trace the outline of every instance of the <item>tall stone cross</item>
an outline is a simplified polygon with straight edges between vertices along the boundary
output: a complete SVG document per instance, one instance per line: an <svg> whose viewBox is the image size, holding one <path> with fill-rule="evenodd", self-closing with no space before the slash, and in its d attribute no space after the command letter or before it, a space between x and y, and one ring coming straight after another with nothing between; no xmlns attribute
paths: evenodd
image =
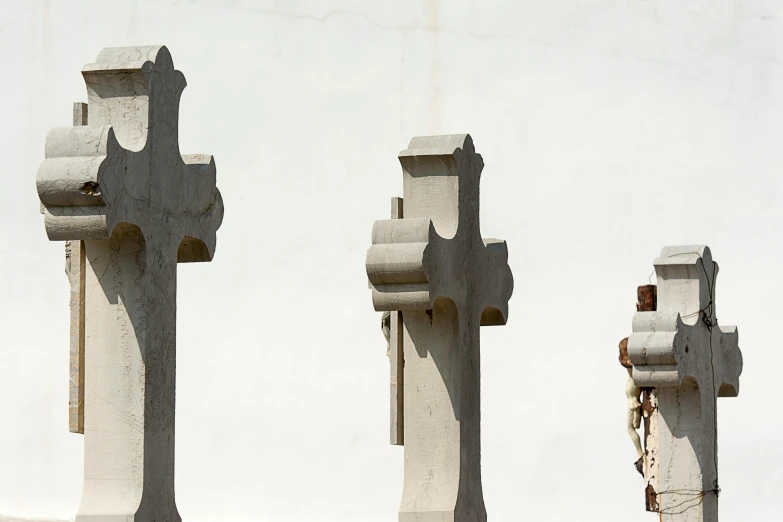
<svg viewBox="0 0 783 522"><path fill-rule="evenodd" d="M46 156L37 173L37 190L44 209L46 231L50 240L84 241L84 418L85 460L83 497L75 520L95 522L136 521L180 521L174 498L174 439L176 364L176 263L211 261L223 212L222 200L216 185L216 165L209 155L180 155L178 141L179 98L186 84L165 47L104 48L95 62L82 69L88 92L89 125L52 129L46 139Z"/></svg>
<svg viewBox="0 0 783 522"><path fill-rule="evenodd" d="M480 410L480 325L505 325L513 281L507 261L507 245L501 240L481 238L479 223L479 184L483 163L468 135L416 137L399 157L403 170L404 218L375 222L365 267L372 287L372 300L376 310L403 311L404 389L404 430L405 462L403 495L399 515L400 522L477 522L486 520L481 478Z"/></svg>
<svg viewBox="0 0 783 522"><path fill-rule="evenodd" d="M638 311L633 318L633 332L628 341L628 352L633 368L632 375L637 388L654 388L649 398L645 395L646 448L644 458L644 473L647 484L648 510L659 512L662 522L718 522L718 494L717 425L716 406L718 397L737 397L739 390L739 378L743 365L736 326L719 326L716 314L715 289L718 268L707 246L676 246L664 248L654 263L657 276L657 311Z"/></svg>

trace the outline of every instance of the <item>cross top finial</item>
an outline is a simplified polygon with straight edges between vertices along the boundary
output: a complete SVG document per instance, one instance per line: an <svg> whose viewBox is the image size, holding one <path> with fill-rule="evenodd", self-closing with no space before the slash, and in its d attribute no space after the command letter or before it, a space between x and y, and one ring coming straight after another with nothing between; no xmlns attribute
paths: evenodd
<svg viewBox="0 0 783 522"><path fill-rule="evenodd" d="M442 238L452 238L456 233L480 235L479 218L479 188L480 178L484 165L481 155L476 153L472 138L467 134L454 135L415 137L411 140L407 149L400 152L399 158L404 174L404 200L407 211L406 217L429 217L438 233Z"/></svg>
<svg viewBox="0 0 783 522"><path fill-rule="evenodd" d="M186 85L184 75L175 69L171 55L165 46L104 48L94 63L86 64L82 70L88 93L90 126L111 125L119 143L128 150L139 151L149 144L164 140L164 150L172 154L178 154L178 116L180 97Z"/></svg>
<svg viewBox="0 0 783 522"><path fill-rule="evenodd" d="M703 245L687 245L685 246L668 246L663 248L659 257L655 259L654 264L658 280L658 310L664 312L675 311L681 314L684 324L693 325L698 321L706 321L711 325L717 324L715 301L715 285L719 266L713 261L710 249Z"/></svg>
<svg viewBox="0 0 783 522"><path fill-rule="evenodd" d="M139 227L147 241L167 250L173 247L179 262L210 260L214 253L216 232L222 222L223 212L222 198L216 186L216 168L212 157L207 155L180 155L178 140L178 116L180 96L186 84L183 74L175 69L170 53L162 46L103 49L95 62L87 65L82 70L89 97L89 125L52 129L46 139L46 159L38 170L37 187L44 209L47 234L51 240L98 239L110 237L116 225L124 223Z"/></svg>

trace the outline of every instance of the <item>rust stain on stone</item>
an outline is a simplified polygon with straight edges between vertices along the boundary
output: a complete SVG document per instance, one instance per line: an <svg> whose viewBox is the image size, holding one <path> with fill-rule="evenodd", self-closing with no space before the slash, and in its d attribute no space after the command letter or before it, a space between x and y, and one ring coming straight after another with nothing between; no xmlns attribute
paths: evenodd
<svg viewBox="0 0 783 522"><path fill-rule="evenodd" d="M657 285L644 285L637 288L637 311L647 312L649 311L657 311Z"/></svg>
<svg viewBox="0 0 783 522"><path fill-rule="evenodd" d="M657 499L657 494L654 490L652 486L648 484L645 491L646 501L646 507L647 511L654 512L659 512L659 507Z"/></svg>

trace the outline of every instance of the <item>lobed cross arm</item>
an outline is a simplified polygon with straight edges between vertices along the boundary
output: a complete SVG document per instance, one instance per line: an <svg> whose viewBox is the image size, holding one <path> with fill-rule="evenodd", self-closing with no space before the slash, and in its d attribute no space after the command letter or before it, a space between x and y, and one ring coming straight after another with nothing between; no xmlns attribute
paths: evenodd
<svg viewBox="0 0 783 522"><path fill-rule="evenodd" d="M481 240L479 223L479 183L484 160L475 151L471 137L467 134L412 138L408 148L399 154L404 176L405 218L376 221L373 228L372 245L367 254L366 269L373 291L373 303L376 310L418 310L431 309L436 299L442 297L452 299L460 308L469 301L478 308L482 316L481 325L505 324L509 301L513 288L513 278L507 263L508 252L505 241L494 239Z"/></svg>
<svg viewBox="0 0 783 522"><path fill-rule="evenodd" d="M46 158L39 168L36 185L44 209L46 229L50 240L97 239L108 238L119 223L129 223L139 227L146 235L158 224L168 223L172 241L179 247L178 261L209 261L214 253L216 232L222 222L223 204L215 179L216 175L214 160L208 155L179 155L178 122L179 100L186 83L182 74L174 68L171 56L165 46L104 49L93 64L86 65L82 71L88 90L90 113L88 126L51 129L46 139Z"/></svg>
<svg viewBox="0 0 783 522"><path fill-rule="evenodd" d="M636 312L633 322L633 333L628 340L628 351L633 367L633 379L638 387L665 387L680 386L685 378L692 378L701 387L718 388L720 396L736 396L739 389L739 378L742 368L742 359L738 344L738 334L735 326L718 326L716 315L715 288L718 266L713 260L709 248L705 246L678 246L664 248L654 263L658 280L658 307L656 312Z"/></svg>
<svg viewBox="0 0 783 522"><path fill-rule="evenodd" d="M366 269L372 290L372 301L376 311L427 309L431 308L435 296L431 296L429 280L425 266L424 253L432 239L438 240L430 219L418 219L404 218L376 221L373 226L372 245L366 255Z"/></svg>
<svg viewBox="0 0 783 522"><path fill-rule="evenodd" d="M738 335L737 326L718 326L713 332L713 340L715 376L715 383L718 397L737 397L739 393L739 380L743 367L742 355L738 345Z"/></svg>
<svg viewBox="0 0 783 522"><path fill-rule="evenodd" d="M483 281L473 289L483 305L480 326L488 326L505 325L508 317L508 303L513 291L513 276L508 263L508 248L505 240L490 238L484 238L483 242L485 247L483 253L485 260L482 265L486 267L479 275Z"/></svg>

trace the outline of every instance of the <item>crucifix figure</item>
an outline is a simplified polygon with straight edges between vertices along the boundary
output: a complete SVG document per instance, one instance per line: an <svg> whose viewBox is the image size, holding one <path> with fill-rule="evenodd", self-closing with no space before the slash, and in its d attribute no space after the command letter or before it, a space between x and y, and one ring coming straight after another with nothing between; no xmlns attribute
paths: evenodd
<svg viewBox="0 0 783 522"><path fill-rule="evenodd" d="M636 450L636 454L634 466L640 474L644 475L644 453L639 435L637 431L640 427L643 414L643 404L640 400L640 396L648 392L649 388L643 390L637 386L633 379L633 367L628 352L628 338L626 337L619 344L619 362L626 369L628 376L626 383L627 413L626 420L627 430ZM657 306L657 287L651 284L638 287L636 311L655 311Z"/></svg>
<svg viewBox="0 0 783 522"><path fill-rule="evenodd" d="M507 245L501 240L481 238L479 223L479 184L483 163L468 135L416 137L399 157L403 170L404 218L375 222L366 261L366 270L371 284L373 305L377 311L402 311L402 343L404 354L404 430L405 464L403 494L399 515L399 522L481 522L486 520L481 478L480 410L480 326L505 324L514 281L507 261Z"/></svg>
<svg viewBox="0 0 783 522"><path fill-rule="evenodd" d="M149 521L178 522L180 518L174 501L174 439L176 364L176 263L211 261L224 208L216 183L216 168L210 155L180 155L178 140L179 99L186 83L183 74L176 70L166 47L105 48L94 62L81 70L88 90L89 124L50 130L46 142L46 158L39 168L36 183L49 239L79 242L84 269L84 413L85 461L83 497L75 520L81 522Z"/></svg>
<svg viewBox="0 0 783 522"><path fill-rule="evenodd" d="M677 246L664 248L654 263L657 276L657 311L637 311L633 321L633 332L628 341L628 352L633 368L633 380L638 388L654 388L649 395L645 392L645 441L644 470L648 510L659 512L662 522L718 522L718 477L716 405L718 397L736 397L739 391L739 377L742 371L742 360L736 327L719 325L716 314L715 289L718 268L707 246Z"/></svg>

